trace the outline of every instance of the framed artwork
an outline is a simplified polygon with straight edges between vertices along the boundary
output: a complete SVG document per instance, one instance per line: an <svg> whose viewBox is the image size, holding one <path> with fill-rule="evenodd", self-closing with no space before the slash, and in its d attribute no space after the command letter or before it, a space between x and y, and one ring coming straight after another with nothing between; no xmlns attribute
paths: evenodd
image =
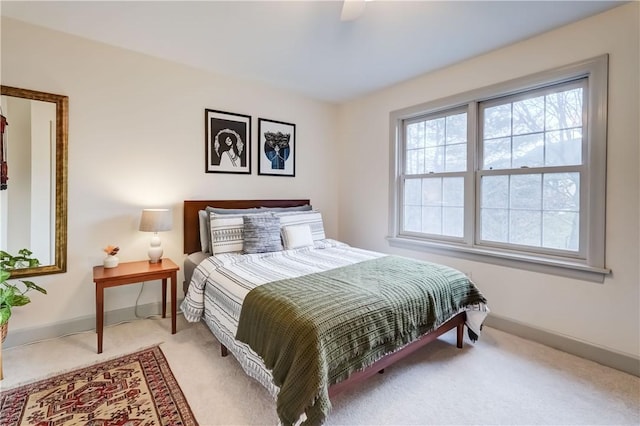
<svg viewBox="0 0 640 426"><path fill-rule="evenodd" d="M258 149L258 175L264 175L284 176L295 177L295 171L296 137L295 124L259 118L258 123L259 142Z"/></svg>
<svg viewBox="0 0 640 426"><path fill-rule="evenodd" d="M238 114L228 112L205 109L205 131L206 165L205 172L210 173L228 173L251 174L251 144L250 140L251 132L251 116Z"/></svg>

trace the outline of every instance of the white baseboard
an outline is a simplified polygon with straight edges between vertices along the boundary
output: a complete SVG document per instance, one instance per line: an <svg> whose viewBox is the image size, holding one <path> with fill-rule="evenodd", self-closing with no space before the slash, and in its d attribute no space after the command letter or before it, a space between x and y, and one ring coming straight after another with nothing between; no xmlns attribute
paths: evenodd
<svg viewBox="0 0 640 426"><path fill-rule="evenodd" d="M509 319L498 316L491 313L486 319L484 324L487 326L566 352L636 376L640 376L640 358L635 357L608 349L596 346L548 331L540 329Z"/></svg>
<svg viewBox="0 0 640 426"><path fill-rule="evenodd" d="M92 315L41 327L16 330L11 331L11 324L9 324L9 331L6 339L2 346L6 349L43 340L46 340L80 332L95 331L96 321L95 315ZM105 311L104 320L104 326L116 324L122 322L131 321L155 315L161 315L162 311L161 302L137 306L137 310L138 316L136 316L136 308L132 307L109 311ZM167 316L170 316L171 308L170 301L167 304Z"/></svg>

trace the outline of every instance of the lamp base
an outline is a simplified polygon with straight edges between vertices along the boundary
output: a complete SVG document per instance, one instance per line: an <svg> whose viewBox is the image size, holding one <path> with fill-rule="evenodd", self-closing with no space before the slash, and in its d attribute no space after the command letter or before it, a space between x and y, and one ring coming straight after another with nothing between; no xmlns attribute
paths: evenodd
<svg viewBox="0 0 640 426"><path fill-rule="evenodd" d="M151 239L149 249L148 248L149 263L157 263L161 262L163 253L163 249L161 245L160 239L156 233Z"/></svg>

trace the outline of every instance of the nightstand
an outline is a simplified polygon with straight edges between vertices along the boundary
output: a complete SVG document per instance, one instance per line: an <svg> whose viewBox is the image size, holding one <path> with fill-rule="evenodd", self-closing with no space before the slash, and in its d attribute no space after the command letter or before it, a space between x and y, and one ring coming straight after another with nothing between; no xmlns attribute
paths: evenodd
<svg viewBox="0 0 640 426"><path fill-rule="evenodd" d="M93 269L93 280L96 286L96 325L98 353L102 353L104 310L104 290L105 288L161 279L162 281L162 317L166 318L166 301L167 279L171 279L171 300L172 334L176 334L177 288L177 272L179 268L173 261L167 258L163 258L159 263L149 263L149 261L141 261L120 263L116 268L105 268L102 266L95 266Z"/></svg>

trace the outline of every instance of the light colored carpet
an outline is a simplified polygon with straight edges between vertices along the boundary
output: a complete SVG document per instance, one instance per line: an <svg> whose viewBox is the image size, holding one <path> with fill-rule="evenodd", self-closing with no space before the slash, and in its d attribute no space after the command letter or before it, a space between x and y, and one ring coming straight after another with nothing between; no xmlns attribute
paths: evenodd
<svg viewBox="0 0 640 426"><path fill-rule="evenodd" d="M640 378L486 327L477 344L466 343L463 349L456 349L454 332L449 332L440 339L356 388L336 396L327 425L365 425L436 424L567 425L574 424L605 425L640 424ZM218 343L203 323L188 324L179 316L177 335L170 335L170 319L146 319L105 328L104 354L96 354L96 336L93 331L3 350L5 379L0 384L3 389L120 355L144 347L159 343L200 425L278 425L274 402L261 386L246 376L232 357L220 358Z"/></svg>

